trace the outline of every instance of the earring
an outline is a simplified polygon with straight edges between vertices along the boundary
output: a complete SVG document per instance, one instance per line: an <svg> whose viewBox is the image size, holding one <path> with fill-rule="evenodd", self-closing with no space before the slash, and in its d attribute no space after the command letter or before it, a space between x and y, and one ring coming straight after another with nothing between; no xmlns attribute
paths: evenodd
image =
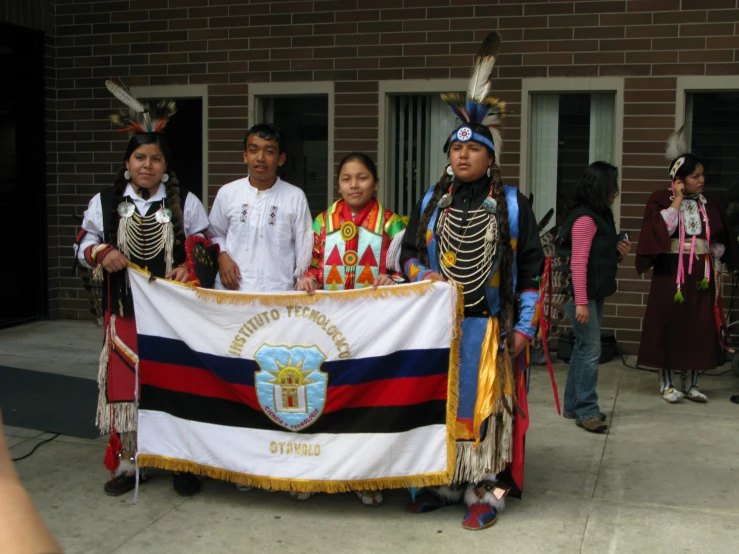
<svg viewBox="0 0 739 554"><path fill-rule="evenodd" d="M130 180L131 176L129 171L127 169L124 173L124 177L126 180Z"/></svg>
<svg viewBox="0 0 739 554"><path fill-rule="evenodd" d="M492 166L489 166L487 170L487 176L488 178L492 177Z"/></svg>
<svg viewBox="0 0 739 554"><path fill-rule="evenodd" d="M170 177L166 172L162 175L161 182L166 183L170 180Z"/></svg>
<svg viewBox="0 0 739 554"><path fill-rule="evenodd" d="M454 173L452 168L449 164L446 168L446 172L448 176L453 178L454 177Z"/></svg>

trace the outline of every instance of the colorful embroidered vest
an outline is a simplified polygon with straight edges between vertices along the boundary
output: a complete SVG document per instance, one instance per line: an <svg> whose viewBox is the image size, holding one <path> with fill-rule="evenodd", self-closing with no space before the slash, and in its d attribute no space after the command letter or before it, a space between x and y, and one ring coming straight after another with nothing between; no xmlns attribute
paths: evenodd
<svg viewBox="0 0 739 554"><path fill-rule="evenodd" d="M323 265L323 290L344 290L364 288L372 286L379 275L386 273L386 254L391 241L405 226L399 216L386 210L377 200L373 199L369 212L361 221L358 226L344 216L344 201L340 200L336 202L314 222L314 230L319 236L325 230L325 241ZM357 219L363 214L357 214Z"/></svg>

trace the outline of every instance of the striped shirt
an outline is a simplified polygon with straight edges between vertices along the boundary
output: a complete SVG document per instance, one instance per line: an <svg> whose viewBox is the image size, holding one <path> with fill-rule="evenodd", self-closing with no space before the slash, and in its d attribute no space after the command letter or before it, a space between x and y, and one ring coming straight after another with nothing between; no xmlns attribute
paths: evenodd
<svg viewBox="0 0 739 554"><path fill-rule="evenodd" d="M588 260L593 240L597 231L597 227L593 219L587 215L583 215L576 219L571 230L572 244L572 251L570 264L572 284L574 291L575 305L588 305L587 288L587 272Z"/></svg>

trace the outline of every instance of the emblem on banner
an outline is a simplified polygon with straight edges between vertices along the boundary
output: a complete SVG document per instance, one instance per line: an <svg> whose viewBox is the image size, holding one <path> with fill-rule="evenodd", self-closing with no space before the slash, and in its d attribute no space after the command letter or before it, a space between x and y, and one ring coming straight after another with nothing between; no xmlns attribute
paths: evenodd
<svg viewBox="0 0 739 554"><path fill-rule="evenodd" d="M326 357L317 346L291 346L262 344L253 355L261 370L255 373L255 386L257 398L263 411L272 421L291 431L301 431L314 423L323 413L327 396L328 374L319 370Z"/></svg>

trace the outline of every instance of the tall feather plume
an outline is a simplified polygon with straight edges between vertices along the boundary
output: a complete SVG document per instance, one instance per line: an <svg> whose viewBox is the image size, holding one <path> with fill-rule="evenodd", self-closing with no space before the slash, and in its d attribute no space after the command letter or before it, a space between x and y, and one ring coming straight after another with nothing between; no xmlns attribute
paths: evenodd
<svg viewBox="0 0 739 554"><path fill-rule="evenodd" d="M105 83L107 89L117 98L132 110L139 113L145 111L145 106L132 95L122 87L111 80L106 80Z"/></svg>
<svg viewBox="0 0 739 554"><path fill-rule="evenodd" d="M494 31L487 35L480 47L475 59L475 63L468 87L466 104L470 123L481 123L485 118L490 110L486 100L492 89L493 68L501 46L502 38L498 32Z"/></svg>
<svg viewBox="0 0 739 554"><path fill-rule="evenodd" d="M476 100L480 102L487 96L490 91L491 86L492 72L496 58L499 52L502 40L501 36L497 31L493 31L485 37L476 56L473 72L469 82L467 100Z"/></svg>
<svg viewBox="0 0 739 554"><path fill-rule="evenodd" d="M683 124L678 130L671 134L667 141L667 146L665 156L670 161L674 160L679 156L688 152L685 134L685 128Z"/></svg>

